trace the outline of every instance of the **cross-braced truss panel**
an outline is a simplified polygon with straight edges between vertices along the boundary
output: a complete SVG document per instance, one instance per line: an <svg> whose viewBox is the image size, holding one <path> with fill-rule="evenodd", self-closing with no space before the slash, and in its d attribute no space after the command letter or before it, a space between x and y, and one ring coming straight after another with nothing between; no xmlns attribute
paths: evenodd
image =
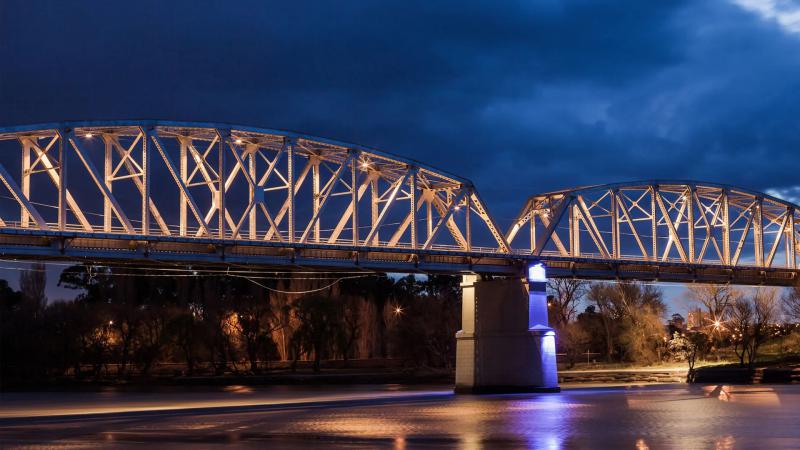
<svg viewBox="0 0 800 450"><path fill-rule="evenodd" d="M425 270L451 273L469 271L520 275L530 260L546 261L555 276L791 284L797 280L798 207L783 200L732 186L682 181L656 181L596 186L531 196L505 235L501 233L471 182L426 165L369 148L297 134L229 125L148 121L126 122L67 123L0 129L0 252L11 257L51 258L122 259L143 258L166 261L365 268L388 271Z"/></svg>
<svg viewBox="0 0 800 450"><path fill-rule="evenodd" d="M507 240L516 250L525 244L525 251L532 255L659 263L674 263L739 267L796 269L798 248L798 206L764 194L729 186L688 182L659 181L653 182L607 185L550 193L531 197L508 232Z"/></svg>
<svg viewBox="0 0 800 450"><path fill-rule="evenodd" d="M65 124L0 131L0 140L18 150L3 149L8 159L0 161L0 178L6 189L0 213L0 230L30 230L114 234L152 238L196 238L341 248L383 248L421 251L509 253L509 248L471 182L417 163L367 148L289 133L218 125L151 122Z"/></svg>

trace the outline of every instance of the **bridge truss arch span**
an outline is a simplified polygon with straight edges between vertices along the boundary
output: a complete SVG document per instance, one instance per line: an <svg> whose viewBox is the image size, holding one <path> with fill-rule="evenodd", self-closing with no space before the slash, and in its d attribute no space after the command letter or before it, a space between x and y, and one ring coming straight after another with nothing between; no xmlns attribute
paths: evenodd
<svg viewBox="0 0 800 450"><path fill-rule="evenodd" d="M307 265L325 267L358 265L396 270L434 269L461 270L482 267L486 270L508 270L510 249L471 181L379 150L295 133L222 124L154 121L113 121L109 122L70 122L0 129L0 179L6 190L0 198L0 249L4 255L41 257L116 258Z"/></svg>
<svg viewBox="0 0 800 450"><path fill-rule="evenodd" d="M505 236L512 248L552 262L552 266L562 269L559 273L594 274L606 273L606 277L734 281L753 283L791 284L797 275L800 234L800 206L763 193L738 187L714 183L676 180L650 180L583 187L530 196Z"/></svg>

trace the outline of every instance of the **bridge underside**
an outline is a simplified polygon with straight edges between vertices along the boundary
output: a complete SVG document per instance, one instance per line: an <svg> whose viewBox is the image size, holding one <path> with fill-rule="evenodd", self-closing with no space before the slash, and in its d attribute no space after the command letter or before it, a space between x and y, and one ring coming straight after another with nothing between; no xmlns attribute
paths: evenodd
<svg viewBox="0 0 800 450"><path fill-rule="evenodd" d="M516 276L523 275L526 262L524 258L513 259L491 254L431 250L423 253L401 248L390 250L382 247L346 246L318 246L307 244L267 242L255 242L213 239L169 237L147 237L131 235L61 232L28 232L21 230L1 230L0 235L0 254L4 258L28 260L68 260L98 263L133 260L144 263L197 264L220 266L230 265L303 269L311 268L330 271L354 269L383 272L458 273L474 273Z"/></svg>
<svg viewBox="0 0 800 450"><path fill-rule="evenodd" d="M750 285L794 286L800 275L797 270L774 268L764 269L748 267L722 267L715 265L640 262L548 257L534 257L526 255L499 255L490 253L437 251L420 252L409 249L395 249L360 247L306 245L269 242L254 242L176 237L144 238L140 236L90 234L70 232L36 232L21 230L1 230L0 235L0 254L4 258L28 260L69 260L99 263L126 260L135 260L142 263L199 264L220 266L237 265L306 269L339 270L359 269L384 272L475 274L522 277L527 266L534 262L543 262L547 265L549 278L573 278L603 280L632 280L689 283L725 283Z"/></svg>
<svg viewBox="0 0 800 450"><path fill-rule="evenodd" d="M684 283L704 283L750 285L793 286L797 284L799 275L797 270L776 268L765 269L752 267L727 267L715 265L640 262L622 261L544 257L540 259L548 265L548 278L573 278L593 280L629 280Z"/></svg>

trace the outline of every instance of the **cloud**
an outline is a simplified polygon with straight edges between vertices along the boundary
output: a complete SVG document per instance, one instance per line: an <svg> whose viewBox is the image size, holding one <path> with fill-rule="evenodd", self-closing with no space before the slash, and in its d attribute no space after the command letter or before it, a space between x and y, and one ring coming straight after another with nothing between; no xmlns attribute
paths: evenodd
<svg viewBox="0 0 800 450"><path fill-rule="evenodd" d="M800 6L791 0L733 0L734 3L749 11L756 13L766 20L774 21L787 31L793 33L800 33Z"/></svg>
<svg viewBox="0 0 800 450"><path fill-rule="evenodd" d="M766 189L765 192L767 194L792 203L796 205L800 204L800 186L788 186L790 187L770 188Z"/></svg>
<svg viewBox="0 0 800 450"><path fill-rule="evenodd" d="M755 189L795 185L800 109L800 41L781 24L794 15L787 3L744 1L738 3L693 1L604 3L582 0L507 3L501 6L469 2L348 1L332 4L241 1L234 4L143 0L134 12L111 2L37 5L17 1L0 14L0 58L11 63L0 70L0 125L75 119L152 118L229 122L290 130L368 145L407 156L473 179L496 217L513 217L527 195L572 186L651 178L688 178L727 183ZM26 31L29 23L36 23L36 33Z"/></svg>

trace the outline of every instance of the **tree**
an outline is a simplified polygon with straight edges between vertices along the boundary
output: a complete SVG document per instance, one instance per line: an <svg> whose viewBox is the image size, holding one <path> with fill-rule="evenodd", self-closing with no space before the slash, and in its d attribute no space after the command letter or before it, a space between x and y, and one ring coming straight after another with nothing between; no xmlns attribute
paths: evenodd
<svg viewBox="0 0 800 450"><path fill-rule="evenodd" d="M694 381L695 375L694 367L698 356L705 348L708 341L707 336L700 332L691 332L685 333L675 332L668 343L668 348L672 354L674 359L678 361L686 361L688 365L687 381L690 382Z"/></svg>
<svg viewBox="0 0 800 450"><path fill-rule="evenodd" d="M293 302L294 311L299 320L299 325L292 335L293 346L297 349L299 354L313 354L313 372L319 372L321 359L323 355L335 342L340 341L343 332L341 303L330 295L326 296L316 293L300 297Z"/></svg>
<svg viewBox="0 0 800 450"><path fill-rule="evenodd" d="M734 301L742 295L740 291L733 287L728 285L704 284L692 284L687 287L689 298L700 304L705 308L712 320L724 320L727 315L727 311Z"/></svg>
<svg viewBox="0 0 800 450"><path fill-rule="evenodd" d="M560 329L574 319L578 306L588 291L589 282L576 279L564 279L556 278L548 280L548 288L552 294L552 300L549 306L548 312L551 317L551 325L555 328Z"/></svg>
<svg viewBox="0 0 800 450"><path fill-rule="evenodd" d="M362 313L361 323L365 326L360 334L360 338L366 348L366 357L375 357L386 358L388 354L387 337L386 339L387 325L384 313L387 304L397 298L398 283L384 274L378 274L374 276L356 278L344 280L338 285L342 295L362 298L366 300ZM412 282L415 280L412 275Z"/></svg>
<svg viewBox="0 0 800 450"><path fill-rule="evenodd" d="M415 281L411 279L401 279L399 288L395 298L396 306L386 311L389 317L393 355L402 357L405 361L418 365L441 368L452 367L455 359L454 336L460 325L460 298L458 277L443 275L429 275L425 281Z"/></svg>
<svg viewBox="0 0 800 450"><path fill-rule="evenodd" d="M757 288L752 297L753 311L753 318L748 349L748 366L752 367L761 345L765 341L769 338L769 327L777 318L778 313L777 296L777 290L774 288Z"/></svg>
<svg viewBox="0 0 800 450"><path fill-rule="evenodd" d="M343 309L342 313L343 325L343 331L340 335L340 340L337 344L338 349L342 356L345 362L349 359L357 341L361 334L361 330L362 326L359 311L363 306L357 297L348 296L343 299Z"/></svg>
<svg viewBox="0 0 800 450"><path fill-rule="evenodd" d="M199 356L203 351L207 340L205 333L206 329L203 325L202 320L202 312L198 310L201 306L194 304L190 304L187 308L178 310L180 311L172 316L168 326L168 333L172 338L174 343L186 364L187 372L189 376L194 375Z"/></svg>
<svg viewBox="0 0 800 450"><path fill-rule="evenodd" d="M233 306L238 313L237 327L242 339L250 366L250 373L259 373L258 363L259 359L271 359L277 352L277 347L271 336L282 325L279 320L274 320L274 315L281 313L273 309L270 301L257 293L241 295Z"/></svg>
<svg viewBox="0 0 800 450"><path fill-rule="evenodd" d="M704 284L693 284L688 287L688 297L692 300L704 307L710 319L709 323L703 324L703 329L707 335L711 337L718 347L722 342L723 334L727 329L722 324L727 320L731 306L743 294L737 289L728 285Z"/></svg>
<svg viewBox="0 0 800 450"><path fill-rule="evenodd" d="M660 361L663 354L663 346L666 336L663 321L660 315L649 307L644 307L640 309L634 309L621 322L619 341L624 351L624 356L626 360L647 364L651 364Z"/></svg>
<svg viewBox="0 0 800 450"><path fill-rule="evenodd" d="M23 308L23 302L21 293L11 288L6 280L0 280L0 380L13 376L24 376L25 371L23 367L28 362L31 355L29 345L20 335L26 333L32 318L28 316L27 309Z"/></svg>
<svg viewBox="0 0 800 450"><path fill-rule="evenodd" d="M558 336L558 345L560 350L565 354L569 369L573 368L584 350L588 351L587 346L591 341L591 337L582 326L580 322L571 322L562 326Z"/></svg>
<svg viewBox="0 0 800 450"><path fill-rule="evenodd" d="M800 322L800 286L795 286L786 291L782 297L783 311L787 318L795 322Z"/></svg>
<svg viewBox="0 0 800 450"><path fill-rule="evenodd" d="M632 282L619 282L615 283L593 284L586 297L596 305L600 315L605 335L607 356L609 360L615 351L614 342L619 344L619 358L638 362L651 363L658 359L658 347L663 344L664 329L661 318L665 312L661 291L655 286Z"/></svg>
<svg viewBox="0 0 800 450"><path fill-rule="evenodd" d="M44 264L40 263L33 263L29 270L21 271L19 280L20 288L20 292L23 300L34 316L38 316L44 308L47 302L47 298L45 293L46 285L46 268Z"/></svg>
<svg viewBox="0 0 800 450"><path fill-rule="evenodd" d="M605 347L605 340L603 320L595 305L588 305L582 313L578 314L576 322L587 335L586 350L599 352Z"/></svg>
<svg viewBox="0 0 800 450"><path fill-rule="evenodd" d="M614 320L619 317L613 298L613 292L610 286L602 283L596 283L591 286L587 295L588 299L596 305L598 316L602 325L602 329L604 334L604 341L606 349L606 358L610 361L614 353L614 337L616 333Z"/></svg>
<svg viewBox="0 0 800 450"><path fill-rule="evenodd" d="M169 310L163 306L146 305L141 310L141 316L140 325L136 334L135 356L143 376L147 375L155 362L161 357L163 348L166 343L167 331L167 325L170 321Z"/></svg>
<svg viewBox="0 0 800 450"><path fill-rule="evenodd" d="M740 366L744 367L744 362L748 349L753 317L753 308L749 299L741 297L734 300L730 311L729 320L729 324L732 330L731 340L734 346L734 352L739 359Z"/></svg>

